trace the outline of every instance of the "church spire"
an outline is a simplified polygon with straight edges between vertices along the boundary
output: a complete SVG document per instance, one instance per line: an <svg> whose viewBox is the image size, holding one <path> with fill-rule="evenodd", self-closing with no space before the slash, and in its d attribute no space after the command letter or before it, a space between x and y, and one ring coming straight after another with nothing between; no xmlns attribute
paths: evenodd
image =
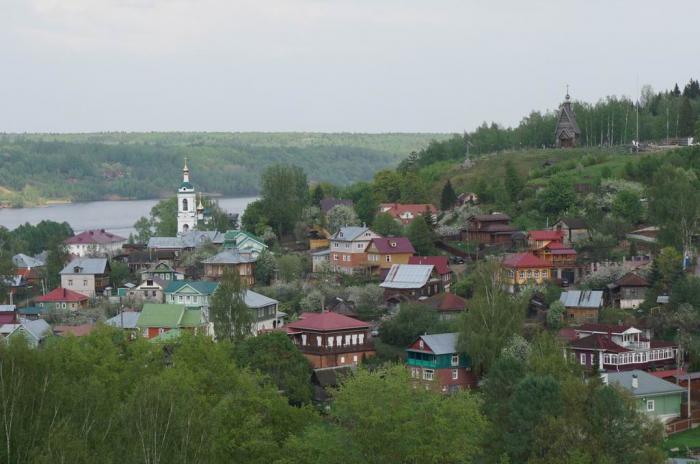
<svg viewBox="0 0 700 464"><path fill-rule="evenodd" d="M187 157L184 158L183 177L183 182L188 183L189 181L189 170L187 162Z"/></svg>
<svg viewBox="0 0 700 464"><path fill-rule="evenodd" d="M198 195L198 199L197 210L202 212L204 211L204 207L202 201L202 195L200 192Z"/></svg>

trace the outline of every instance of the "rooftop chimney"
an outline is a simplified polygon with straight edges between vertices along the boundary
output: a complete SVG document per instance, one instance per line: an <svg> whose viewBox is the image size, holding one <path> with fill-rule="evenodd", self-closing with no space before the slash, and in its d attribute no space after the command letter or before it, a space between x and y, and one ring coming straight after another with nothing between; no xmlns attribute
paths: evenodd
<svg viewBox="0 0 700 464"><path fill-rule="evenodd" d="M638 378L637 374L633 374L632 377L632 387L633 389L637 389L639 387Z"/></svg>

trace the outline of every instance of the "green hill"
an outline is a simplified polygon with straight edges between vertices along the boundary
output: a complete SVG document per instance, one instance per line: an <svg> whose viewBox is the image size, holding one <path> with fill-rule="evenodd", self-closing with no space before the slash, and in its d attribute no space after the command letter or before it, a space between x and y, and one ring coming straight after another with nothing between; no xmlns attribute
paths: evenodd
<svg viewBox="0 0 700 464"><path fill-rule="evenodd" d="M379 170L394 167L411 152L422 149L432 140L444 140L447 134L258 133L99 133L95 134L0 134L0 202L17 206L41 203L52 200L82 201L124 198L140 199L161 197L172 193L177 186L184 157L189 157L194 183L205 192L230 196L257 195L260 172L267 166L276 163L291 163L301 166L312 181L324 181L342 185L369 179Z"/></svg>

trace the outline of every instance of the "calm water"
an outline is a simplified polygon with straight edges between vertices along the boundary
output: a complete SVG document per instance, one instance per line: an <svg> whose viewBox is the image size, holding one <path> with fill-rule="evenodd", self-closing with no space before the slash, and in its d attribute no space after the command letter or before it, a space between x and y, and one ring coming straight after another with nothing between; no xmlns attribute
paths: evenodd
<svg viewBox="0 0 700 464"><path fill-rule="evenodd" d="M101 228L126 237L133 231L133 225L140 216L147 216L151 208L160 200L136 200L132 201L102 201L55 205L44 207L9 209L0 209L0 225L12 230L23 223L35 224L43 220L50 220L58 222L67 221L76 232L91 229ZM256 197L247 197L243 198L222 198L218 199L220 207L230 213L237 213L241 215L248 204L256 199Z"/></svg>

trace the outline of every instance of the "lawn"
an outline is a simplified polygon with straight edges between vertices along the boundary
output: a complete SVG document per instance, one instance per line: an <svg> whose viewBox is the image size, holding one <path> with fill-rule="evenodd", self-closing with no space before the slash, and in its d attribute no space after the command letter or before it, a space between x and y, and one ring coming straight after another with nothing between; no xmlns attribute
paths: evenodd
<svg viewBox="0 0 700 464"><path fill-rule="evenodd" d="M687 448L694 449L700 448L700 428L696 428L690 430L672 435L664 441L663 446L665 450L670 451L671 449L678 448L680 455L684 455Z"/></svg>

